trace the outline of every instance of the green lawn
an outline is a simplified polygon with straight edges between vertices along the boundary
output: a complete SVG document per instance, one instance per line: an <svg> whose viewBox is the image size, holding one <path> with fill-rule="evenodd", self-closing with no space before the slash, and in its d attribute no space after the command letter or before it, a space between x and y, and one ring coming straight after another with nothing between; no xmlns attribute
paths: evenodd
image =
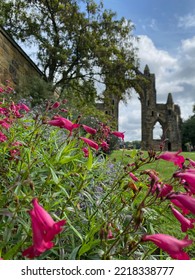
<svg viewBox="0 0 195 280"><path fill-rule="evenodd" d="M160 159L161 160L157 160L149 164L145 165L144 165L138 170L151 169L155 169L159 174L162 179L165 178L167 179L171 177L174 172L178 169L178 166L176 166L171 162L170 162ZM122 163L120 164L126 164L131 163L135 160L130 156L135 154L134 153L134 152L130 150L114 150L110 156L110 158L114 161ZM186 158L190 158L193 160L195 160L195 152L183 152L179 155L183 155ZM141 157L145 158L149 155L148 154L147 152L143 152L143 156ZM186 161L186 164L188 164L188 161Z"/></svg>

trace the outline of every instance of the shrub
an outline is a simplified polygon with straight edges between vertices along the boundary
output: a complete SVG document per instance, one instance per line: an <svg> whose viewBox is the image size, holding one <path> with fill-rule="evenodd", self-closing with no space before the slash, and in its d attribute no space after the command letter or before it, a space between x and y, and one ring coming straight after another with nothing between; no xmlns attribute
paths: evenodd
<svg viewBox="0 0 195 280"><path fill-rule="evenodd" d="M0 88L2 100L0 108L1 118L0 123L1 127L0 140L1 157L0 166L1 177L0 198L0 256L4 259L23 259L27 258L48 259L104 259L153 259L164 258L187 259L194 257L188 246L192 244L193 229L194 221L191 216L195 213L194 204L194 161L186 160L178 153L166 152L160 155L150 150L147 156L143 157L142 153L132 149L130 157L134 162L124 166L110 160L103 152L108 150L109 146L107 141L110 136L124 138L124 133L115 132L102 123L93 128L83 123L81 117L70 119L71 114L63 108L63 102L47 103L42 113L34 113L23 103L15 104L11 98L12 91L10 87ZM154 170L147 170L147 164L159 160L168 160L177 165L179 169L169 181L163 182ZM167 219L177 219L180 230L175 231L175 236L170 235L167 228L161 229L161 221ZM187 230L189 238L181 239ZM146 166L144 171L139 172L139 167ZM165 252L158 251L158 247Z"/></svg>

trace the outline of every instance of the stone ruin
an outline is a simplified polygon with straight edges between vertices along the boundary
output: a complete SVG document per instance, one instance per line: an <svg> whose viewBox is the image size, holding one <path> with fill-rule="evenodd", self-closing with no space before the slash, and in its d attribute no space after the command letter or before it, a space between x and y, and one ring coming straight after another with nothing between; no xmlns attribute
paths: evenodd
<svg viewBox="0 0 195 280"><path fill-rule="evenodd" d="M150 73L149 67L146 65L143 73L136 69L135 72L140 81L136 87L135 85L135 89L139 97L141 104L141 146L142 150L148 150L152 149L156 150L160 150L161 144L164 143L163 150L173 151L177 151L182 148L181 133L181 126L182 122L180 110L180 107L173 102L172 94L168 92L167 101L165 104L157 103L157 99L155 83L155 74ZM97 106L106 113L112 116L115 120L118 128L119 104L119 100L117 100L112 96L109 101L109 106L105 103ZM162 128L162 132L161 139L154 139L153 135L153 131L156 123L160 124Z"/></svg>

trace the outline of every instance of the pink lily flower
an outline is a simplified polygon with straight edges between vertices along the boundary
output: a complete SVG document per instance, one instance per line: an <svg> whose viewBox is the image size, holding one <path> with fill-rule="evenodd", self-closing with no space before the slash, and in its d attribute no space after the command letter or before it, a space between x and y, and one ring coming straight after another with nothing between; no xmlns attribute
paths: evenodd
<svg viewBox="0 0 195 280"><path fill-rule="evenodd" d="M179 240L172 236L164 234L154 234L152 235L146 235L142 237L142 240L145 241L151 241L157 246L168 253L169 254L171 258L179 260L188 260L190 259L188 254L182 250L184 248L192 244L193 241L187 239Z"/></svg>
<svg viewBox="0 0 195 280"><path fill-rule="evenodd" d="M191 219L189 219L185 217L177 210L171 205L170 207L172 211L172 212L176 218L181 224L181 228L182 232L186 232L189 228L190 229L194 228L193 222L194 224L195 220Z"/></svg>
<svg viewBox="0 0 195 280"><path fill-rule="evenodd" d="M184 208L188 209L191 213L195 214L195 198L192 197L188 195L184 194L180 193L182 194L171 194L169 197L170 200L175 199L179 201L184 207Z"/></svg>
<svg viewBox="0 0 195 280"><path fill-rule="evenodd" d="M182 168L183 164L185 160L186 159L182 156L178 154L182 152L181 151L175 152L167 152L169 151L165 152L157 157L157 159L162 159L164 160L173 162L173 163L181 168Z"/></svg>
<svg viewBox="0 0 195 280"><path fill-rule="evenodd" d="M97 133L97 130L88 126L83 124L82 126L84 130L88 133L92 134L93 135Z"/></svg>
<svg viewBox="0 0 195 280"><path fill-rule="evenodd" d="M80 139L84 141L86 143L91 147L97 150L98 150L99 147L97 143L94 141L84 137L80 137Z"/></svg>
<svg viewBox="0 0 195 280"><path fill-rule="evenodd" d="M124 132L123 132L114 131L110 133L114 135L117 137L120 138L124 141Z"/></svg>

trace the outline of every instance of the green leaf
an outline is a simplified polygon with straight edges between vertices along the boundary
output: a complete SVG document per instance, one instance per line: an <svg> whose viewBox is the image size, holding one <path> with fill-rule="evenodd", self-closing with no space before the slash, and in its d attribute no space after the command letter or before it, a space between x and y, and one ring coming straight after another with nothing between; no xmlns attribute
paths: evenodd
<svg viewBox="0 0 195 280"><path fill-rule="evenodd" d="M93 160L93 156L91 151L89 148L89 153L88 160L86 165L88 170L90 170L92 167Z"/></svg>
<svg viewBox="0 0 195 280"><path fill-rule="evenodd" d="M53 169L50 167L51 175L52 173L52 178L55 184L58 184L59 183L59 179Z"/></svg>
<svg viewBox="0 0 195 280"><path fill-rule="evenodd" d="M66 213L64 213L64 216L68 223L68 225L75 233L80 239L83 243L83 237L82 236L71 223L70 219L67 217Z"/></svg>
<svg viewBox="0 0 195 280"><path fill-rule="evenodd" d="M80 249L79 252L79 257L90 250L93 246L98 245L100 242L100 240L94 240L87 243L84 243Z"/></svg>
<svg viewBox="0 0 195 280"><path fill-rule="evenodd" d="M25 241L21 241L18 243L9 250L3 257L3 259L8 260L12 259L15 254L17 253L24 242Z"/></svg>
<svg viewBox="0 0 195 280"><path fill-rule="evenodd" d="M79 246L78 246L75 248L74 248L69 257L69 260L75 260L78 252L81 246L80 244Z"/></svg>

